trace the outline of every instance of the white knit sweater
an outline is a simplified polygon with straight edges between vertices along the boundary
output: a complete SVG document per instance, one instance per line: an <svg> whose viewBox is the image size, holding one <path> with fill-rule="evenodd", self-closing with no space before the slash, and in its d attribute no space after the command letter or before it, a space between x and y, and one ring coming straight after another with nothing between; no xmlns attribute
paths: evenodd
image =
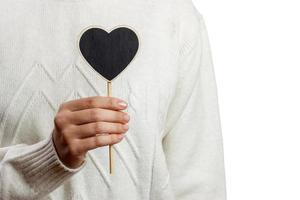
<svg viewBox="0 0 300 200"><path fill-rule="evenodd" d="M217 91L209 42L206 28L202 15L196 9L191 0L13 0L1 0L0 5L0 136L0 199L27 200L41 199L66 200L226 200L222 138L218 106ZM106 96L106 83L82 58L78 49L78 38L81 31L92 24L110 30L121 25L133 27L138 34L140 45L137 55L124 72L112 82L112 95L128 102L129 106L125 111L130 114L129 130L121 142L113 146L114 156L114 173L109 175L108 146L89 151L83 165L76 169L69 169L59 160L51 139L54 117L60 104L71 99L99 95Z"/></svg>

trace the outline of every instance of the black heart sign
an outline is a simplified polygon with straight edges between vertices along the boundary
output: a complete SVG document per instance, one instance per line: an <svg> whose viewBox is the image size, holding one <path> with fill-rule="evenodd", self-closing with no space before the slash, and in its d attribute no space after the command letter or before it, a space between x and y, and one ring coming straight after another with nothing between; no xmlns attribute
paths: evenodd
<svg viewBox="0 0 300 200"><path fill-rule="evenodd" d="M134 31L127 27L119 27L109 32L98 27L92 27L84 31L81 36L79 42L79 46L81 53L90 66L107 80L110 81L119 75L129 64L133 59L138 51L139 45L139 41L137 36Z"/></svg>

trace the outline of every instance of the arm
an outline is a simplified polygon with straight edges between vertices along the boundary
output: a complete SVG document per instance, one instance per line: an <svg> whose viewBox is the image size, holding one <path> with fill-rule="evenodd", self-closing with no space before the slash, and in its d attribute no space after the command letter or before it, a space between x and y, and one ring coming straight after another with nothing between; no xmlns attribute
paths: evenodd
<svg viewBox="0 0 300 200"><path fill-rule="evenodd" d="M217 90L209 41L205 24L202 16L196 9L190 0L182 9L186 11L181 15L180 30L181 49L179 54L180 72L181 72L175 95L168 110L166 129L164 133L163 146L170 175L170 184L174 192L175 199L182 200L226 200L226 194L222 139L218 103Z"/></svg>
<svg viewBox="0 0 300 200"><path fill-rule="evenodd" d="M99 147L116 144L121 141L128 129L129 115L121 111L127 107L127 103L120 99L113 97L94 96L85 98L77 99L66 102L61 105L54 119L55 128L49 137L37 143L29 145L27 144L21 144L0 148L0 199L25 200L40 199L50 193L62 184L66 180L84 167L86 162L85 156L88 151ZM0 139L4 135L0 131Z"/></svg>
<svg viewBox="0 0 300 200"><path fill-rule="evenodd" d="M37 143L31 145L21 144L0 148L0 199L14 199L12 200L38 199L47 195L58 187L71 176L81 169L84 165L79 168L73 169L66 167L60 160L56 152L53 142L51 133L49 137Z"/></svg>

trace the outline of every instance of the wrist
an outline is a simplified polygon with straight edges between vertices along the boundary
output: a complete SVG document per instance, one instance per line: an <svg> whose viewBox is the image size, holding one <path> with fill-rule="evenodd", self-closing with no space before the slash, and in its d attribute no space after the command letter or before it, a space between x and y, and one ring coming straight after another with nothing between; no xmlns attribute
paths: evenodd
<svg viewBox="0 0 300 200"><path fill-rule="evenodd" d="M69 168L74 169L79 168L83 164L85 160L85 156L76 156L70 155L70 154L67 148L59 142L56 133L56 132L54 129L52 136L53 145L59 159L63 164Z"/></svg>

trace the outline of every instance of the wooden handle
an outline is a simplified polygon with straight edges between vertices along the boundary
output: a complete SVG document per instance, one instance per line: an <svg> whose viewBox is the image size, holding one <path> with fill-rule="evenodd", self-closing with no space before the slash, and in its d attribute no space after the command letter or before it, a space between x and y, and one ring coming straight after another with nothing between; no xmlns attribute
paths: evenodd
<svg viewBox="0 0 300 200"><path fill-rule="evenodd" d="M112 156L113 158L112 151L112 145L109 145L109 170L111 175L113 172L113 161ZM107 83L107 96L111 97L112 95L112 83L113 82L109 81Z"/></svg>

